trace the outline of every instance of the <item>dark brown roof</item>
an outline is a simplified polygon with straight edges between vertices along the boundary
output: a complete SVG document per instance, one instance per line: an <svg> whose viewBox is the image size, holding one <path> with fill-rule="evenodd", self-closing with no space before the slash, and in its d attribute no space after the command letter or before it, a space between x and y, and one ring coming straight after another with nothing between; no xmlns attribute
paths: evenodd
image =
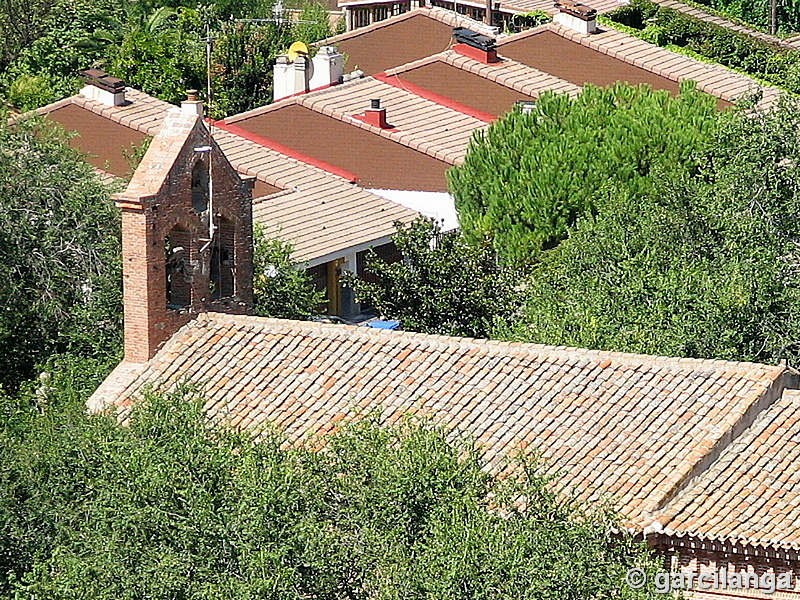
<svg viewBox="0 0 800 600"><path fill-rule="evenodd" d="M144 134L119 124L74 104L68 104L49 113L48 118L58 122L68 131L73 131L79 134L69 140L70 145L86 154L88 162L97 168L119 177L127 177L131 171L130 165L124 154L126 150L129 154L148 137Z"/></svg>
<svg viewBox="0 0 800 600"><path fill-rule="evenodd" d="M599 86L606 86L622 81L635 85L642 83L650 84L654 89L667 90L674 94L679 93L679 83L596 51L566 39L551 31L544 31L504 43L497 49L500 54L581 86L587 83Z"/></svg>
<svg viewBox="0 0 800 600"><path fill-rule="evenodd" d="M282 108L268 111L246 119L236 121L235 125L246 131L271 140L307 156L358 175L360 187L368 188L426 191L447 191L445 173L449 165L420 152L355 126L321 114L299 105L293 104Z"/></svg>
<svg viewBox="0 0 800 600"><path fill-rule="evenodd" d="M281 188L271 185L256 179L252 195L253 199L261 198L281 191Z"/></svg>
<svg viewBox="0 0 800 600"><path fill-rule="evenodd" d="M476 110L480 110L494 116L499 116L509 111L516 100L534 100L532 96L526 95L472 73L439 61L408 70L400 74L399 78L434 93Z"/></svg>
<svg viewBox="0 0 800 600"><path fill-rule="evenodd" d="M348 72L359 69L369 75L378 73L446 50L451 45L452 30L450 26L421 14L417 14L405 19L389 22L383 27L368 30L360 35L354 35L338 43L339 50L348 57L344 68Z"/></svg>

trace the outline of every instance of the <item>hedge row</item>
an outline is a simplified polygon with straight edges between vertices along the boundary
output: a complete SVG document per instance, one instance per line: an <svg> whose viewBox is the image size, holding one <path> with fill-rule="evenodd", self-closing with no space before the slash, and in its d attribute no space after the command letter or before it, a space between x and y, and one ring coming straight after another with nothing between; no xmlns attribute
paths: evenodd
<svg viewBox="0 0 800 600"><path fill-rule="evenodd" d="M800 93L800 51L764 41L659 5L648 0L632 0L630 5L622 7L605 15L610 20L638 31L640 37L657 45L666 47L672 45L687 49L727 67L739 70L795 93Z"/></svg>

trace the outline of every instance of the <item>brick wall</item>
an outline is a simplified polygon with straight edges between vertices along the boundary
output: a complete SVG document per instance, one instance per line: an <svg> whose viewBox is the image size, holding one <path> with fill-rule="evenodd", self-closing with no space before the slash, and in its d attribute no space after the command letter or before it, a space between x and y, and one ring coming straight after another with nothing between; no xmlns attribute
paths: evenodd
<svg viewBox="0 0 800 600"><path fill-rule="evenodd" d="M122 210L122 236L125 325L125 361L146 362L182 326L200 312L213 311L241 314L251 312L253 295L252 280L252 181L241 179L217 146L209 138L208 130L201 121L187 115L173 115L174 122L166 123L152 144L127 190L115 197ZM212 298L211 259L215 244L222 244L219 234L210 245L208 220L212 211L215 225L226 219L231 228L216 255L230 258L225 267L232 270L233 296ZM212 158L213 203L210 211L198 212L193 201L192 174L198 160L207 160L209 154ZM180 294L172 293L172 299L180 298L179 302L168 305L168 286L182 288ZM212 145L211 153L199 154L194 148ZM231 286L227 281L224 290L229 291Z"/></svg>
<svg viewBox="0 0 800 600"><path fill-rule="evenodd" d="M794 550L783 550L776 548L752 547L746 544L732 542L710 541L687 538L672 540L665 535L655 544L655 548L665 557L664 568L673 572L710 574L706 581L711 581L714 573L734 574L751 573L759 576L771 572L777 580L778 575L789 573L794 587L787 591L777 590L771 593L757 589L725 589L725 585L719 585L720 589L700 590L696 585L693 591L684 593L684 596L701 600L720 600L740 598L776 598L800 600L800 554Z"/></svg>

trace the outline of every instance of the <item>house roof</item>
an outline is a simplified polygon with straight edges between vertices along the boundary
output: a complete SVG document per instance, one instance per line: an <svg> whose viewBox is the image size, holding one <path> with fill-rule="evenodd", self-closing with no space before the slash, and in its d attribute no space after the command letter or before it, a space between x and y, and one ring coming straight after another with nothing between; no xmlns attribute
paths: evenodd
<svg viewBox="0 0 800 600"><path fill-rule="evenodd" d="M796 468L800 461L800 391L786 391L778 401L760 414L751 427L725 450L717 461L659 515L658 520L664 527L663 532L671 536L700 538L705 540L730 541L770 547L800 549L800 471Z"/></svg>
<svg viewBox="0 0 800 600"><path fill-rule="evenodd" d="M359 185L369 188L414 189L425 191L445 191L447 187L445 172L450 165L411 148L336 119L316 112L296 103L291 103L274 110L234 122L238 127L298 151L306 155L352 172L357 176ZM394 168L402 163L403 169Z"/></svg>
<svg viewBox="0 0 800 600"><path fill-rule="evenodd" d="M479 22L442 8L422 8L322 41L319 45L335 45L346 57L346 71L361 70L369 76L449 49L452 44L452 28L461 26L493 36L492 29Z"/></svg>
<svg viewBox="0 0 800 600"><path fill-rule="evenodd" d="M493 117L497 117L511 110L517 100L532 100L536 97L515 90L468 71L460 69L441 60L431 60L419 65L407 68L395 75L399 87L408 84L450 99L469 108L487 113Z"/></svg>
<svg viewBox="0 0 800 600"><path fill-rule="evenodd" d="M268 106L227 118L222 125L253 134L269 145L270 141L305 156L306 162L319 161L350 173L360 186L367 188L425 191L447 191L445 172L451 165L463 162L473 131L487 126L486 120L415 94L399 86L368 77L284 100ZM390 129L381 129L362 120L372 98L380 100L387 113Z"/></svg>
<svg viewBox="0 0 800 600"><path fill-rule="evenodd" d="M763 95L760 107L767 108L773 105L782 93L778 88L762 85L747 76L730 70L720 65L702 62L654 45L611 28L603 28L593 35L581 34L554 23L550 24L498 40L498 53L575 83L583 79L596 85L606 85L623 78L631 83L648 83L660 89L677 90L675 82L695 80L699 89L725 101L732 102L744 95L760 89ZM552 48L561 48L561 54L556 55ZM575 60L566 61L565 56Z"/></svg>
<svg viewBox="0 0 800 600"><path fill-rule="evenodd" d="M280 237L294 246L293 259L313 265L348 252L386 242L395 231L394 221L409 222L418 216L416 212L355 186L346 179L214 126L214 138L237 171L257 178L254 189L254 216L264 225L267 235ZM116 138L127 142L128 136L153 136L159 131L168 110L175 106L128 87L126 94L127 104L118 107L108 106L78 95L41 108L35 112L58 121L68 129L80 133L79 141L85 150L98 152L97 163L106 167L106 161L116 160ZM269 197L269 211L259 207L259 198ZM288 190L292 194L280 194L280 190ZM361 221L353 221L352 216L357 215ZM72 111L81 111L75 119ZM109 132L120 137L108 138Z"/></svg>
<svg viewBox="0 0 800 600"><path fill-rule="evenodd" d="M129 176L133 168L128 157L133 157L135 152L150 136L105 118L79 105L70 103L62 105L49 113L51 119L61 124L66 130L78 134L68 140L70 145L85 154L88 162L97 169L118 177Z"/></svg>
<svg viewBox="0 0 800 600"><path fill-rule="evenodd" d="M480 77L481 79L498 85L523 95L535 97L547 90L574 95L580 93L581 87L540 70L505 57L498 63L484 63L450 50L389 70L378 78L403 88L405 84L405 73L435 62L440 62ZM455 95L461 91L450 92L446 81L436 83L436 89L430 90L440 96ZM399 79L404 83L398 84L392 83L395 78Z"/></svg>
<svg viewBox="0 0 800 600"><path fill-rule="evenodd" d="M650 513L662 507L708 458L725 445L732 431L744 429L760 409L780 395L786 368L745 363L646 356L526 344L456 338L366 328L206 313L179 330L148 364L122 363L93 395L89 407L98 411L109 402L124 414L149 384L169 389L187 380L203 387L208 412L236 427L278 426L292 442L334 430L341 421L380 407L387 422L406 414L431 415L447 427L469 433L486 449L490 467L501 468L504 456L516 449L537 446L566 486L587 502L610 498L632 524L651 523Z"/></svg>

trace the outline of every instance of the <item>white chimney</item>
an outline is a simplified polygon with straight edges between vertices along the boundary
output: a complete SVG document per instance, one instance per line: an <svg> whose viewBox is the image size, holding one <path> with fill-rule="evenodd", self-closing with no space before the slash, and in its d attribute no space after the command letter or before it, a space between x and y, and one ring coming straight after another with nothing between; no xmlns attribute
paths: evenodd
<svg viewBox="0 0 800 600"><path fill-rule="evenodd" d="M596 10L589 7L574 0L557 0L554 6L560 10L554 15L553 20L563 26L574 31L585 34L595 33L597 29L596 24Z"/></svg>
<svg viewBox="0 0 800 600"><path fill-rule="evenodd" d="M197 90L187 90L187 99L181 102L181 112L185 114L198 115L202 118L204 117L204 106L202 102L198 100L198 94Z"/></svg>
<svg viewBox="0 0 800 600"><path fill-rule="evenodd" d="M273 90L273 97L274 101L291 96L295 94L309 90L309 83L310 75L309 62L306 56L300 55L292 62L288 55L281 55L276 58L276 63L274 67Z"/></svg>
<svg viewBox="0 0 800 600"><path fill-rule="evenodd" d="M90 69L80 73L81 78L86 85L80 90L80 94L89 99L97 101L108 106L120 106L125 104L125 83L120 79L113 77L102 71L97 69Z"/></svg>
<svg viewBox="0 0 800 600"><path fill-rule="evenodd" d="M329 46L321 46L312 60L312 72L309 83L309 89L314 89L337 84L342 82L344 71L344 57L335 47Z"/></svg>

